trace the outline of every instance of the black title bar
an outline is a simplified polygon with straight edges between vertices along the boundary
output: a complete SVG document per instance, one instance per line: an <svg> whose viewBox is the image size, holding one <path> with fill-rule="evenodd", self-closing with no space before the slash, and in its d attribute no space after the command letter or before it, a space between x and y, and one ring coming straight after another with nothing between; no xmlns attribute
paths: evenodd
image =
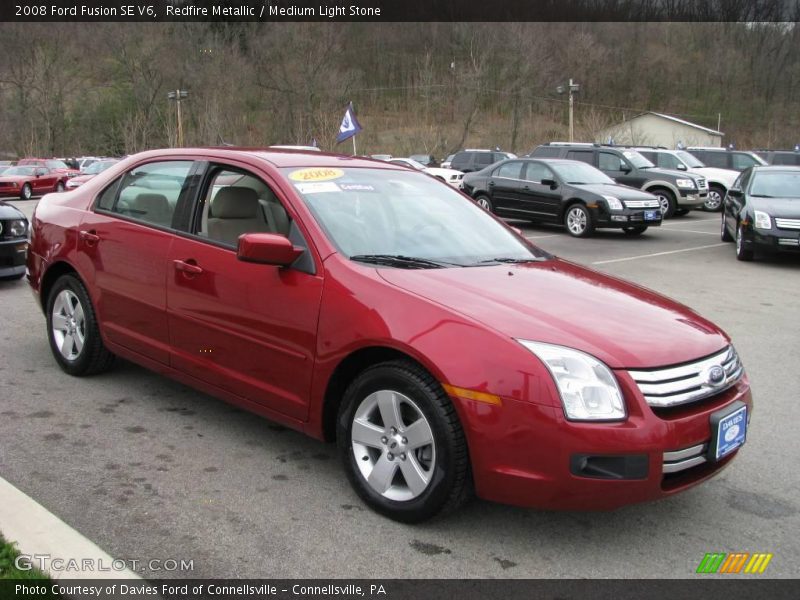
<svg viewBox="0 0 800 600"><path fill-rule="evenodd" d="M253 22L340 21L407 22L419 21L560 22L569 21L602 22L646 21L655 22L784 22L800 21L800 0L367 0L3 0L0 4L0 22L58 22L110 21L123 22L230 21Z"/></svg>

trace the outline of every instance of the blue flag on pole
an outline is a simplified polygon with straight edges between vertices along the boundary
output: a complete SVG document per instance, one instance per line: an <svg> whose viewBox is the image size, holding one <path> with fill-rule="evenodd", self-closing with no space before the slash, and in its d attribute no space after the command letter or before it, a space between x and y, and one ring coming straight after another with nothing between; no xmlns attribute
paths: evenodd
<svg viewBox="0 0 800 600"><path fill-rule="evenodd" d="M341 123L339 133L336 139L337 144L342 142L354 136L363 129L356 118L352 103L350 102L346 110L345 114Z"/></svg>

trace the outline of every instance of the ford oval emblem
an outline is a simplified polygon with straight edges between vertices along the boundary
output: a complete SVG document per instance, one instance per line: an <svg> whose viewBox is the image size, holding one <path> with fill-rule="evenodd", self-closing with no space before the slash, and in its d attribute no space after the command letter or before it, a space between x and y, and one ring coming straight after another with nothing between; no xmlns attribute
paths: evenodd
<svg viewBox="0 0 800 600"><path fill-rule="evenodd" d="M717 365L713 365L707 370L706 375L706 384L711 387L718 387L724 384L726 378L726 374L724 370L721 366Z"/></svg>

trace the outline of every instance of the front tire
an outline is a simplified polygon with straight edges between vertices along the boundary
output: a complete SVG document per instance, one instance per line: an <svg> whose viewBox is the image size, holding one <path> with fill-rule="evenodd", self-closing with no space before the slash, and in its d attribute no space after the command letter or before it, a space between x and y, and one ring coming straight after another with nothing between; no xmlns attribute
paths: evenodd
<svg viewBox="0 0 800 600"><path fill-rule="evenodd" d="M644 233L648 228L648 226L632 226L630 227L624 227L623 229L624 233L630 236L638 236Z"/></svg>
<svg viewBox="0 0 800 600"><path fill-rule="evenodd" d="M660 204L660 209L662 213L662 218L667 219L673 217L677 208L677 202L674 195L668 190L662 189L659 189L651 191L658 199Z"/></svg>
<svg viewBox="0 0 800 600"><path fill-rule="evenodd" d="M55 192L60 193L64 191L65 189L65 185L63 181L58 181L55 187Z"/></svg>
<svg viewBox="0 0 800 600"><path fill-rule="evenodd" d="M594 230L594 225L591 214L585 205L578 203L569 206L564 215L564 224L567 231L571 236L581 238L590 236Z"/></svg>
<svg viewBox="0 0 800 600"><path fill-rule="evenodd" d="M744 237L744 229L740 222L737 228L736 235L736 255L738 260L743 261L752 261L754 257L754 250L745 246Z"/></svg>
<svg viewBox="0 0 800 600"><path fill-rule="evenodd" d="M32 197L32 189L29 183L25 183L22 187L20 193L20 198L23 200L30 200Z"/></svg>
<svg viewBox="0 0 800 600"><path fill-rule="evenodd" d="M47 323L48 337L52 353L61 368L70 375L79 376L94 374L107 370L113 363L114 355L106 349L101 338L95 313L87 291L82 282L75 275L67 274L60 277L51 288L47 303Z"/></svg>
<svg viewBox="0 0 800 600"><path fill-rule="evenodd" d="M709 188L708 195L703 205L703 209L710 212L715 212L720 210L726 193L724 189L718 186L710 186Z"/></svg>
<svg viewBox="0 0 800 600"><path fill-rule="evenodd" d="M417 523L454 510L470 497L472 488L466 440L461 425L451 401L439 384L428 372L410 361L400 360L378 364L362 372L350 385L344 395L337 419L337 440L340 457L348 477L356 492L367 505L380 514L404 523Z"/></svg>

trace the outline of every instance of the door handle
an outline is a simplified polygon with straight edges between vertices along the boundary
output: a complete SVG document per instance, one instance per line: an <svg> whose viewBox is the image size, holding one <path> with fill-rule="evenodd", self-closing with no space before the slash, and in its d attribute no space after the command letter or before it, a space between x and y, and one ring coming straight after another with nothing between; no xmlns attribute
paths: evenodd
<svg viewBox="0 0 800 600"><path fill-rule="evenodd" d="M530 187L528 185L524 185L522 189L526 191L530 191Z"/></svg>
<svg viewBox="0 0 800 600"><path fill-rule="evenodd" d="M494 181L489 180L488 185L489 187L493 187L495 185Z"/></svg>
<svg viewBox="0 0 800 600"><path fill-rule="evenodd" d="M176 270L189 274L201 274L204 270L192 260L194 259L190 259L186 261L180 260L174 260L173 263Z"/></svg>
<svg viewBox="0 0 800 600"><path fill-rule="evenodd" d="M100 236L98 236L94 230L87 231L83 230L79 232L79 239L85 242L89 246L93 245L100 241Z"/></svg>

